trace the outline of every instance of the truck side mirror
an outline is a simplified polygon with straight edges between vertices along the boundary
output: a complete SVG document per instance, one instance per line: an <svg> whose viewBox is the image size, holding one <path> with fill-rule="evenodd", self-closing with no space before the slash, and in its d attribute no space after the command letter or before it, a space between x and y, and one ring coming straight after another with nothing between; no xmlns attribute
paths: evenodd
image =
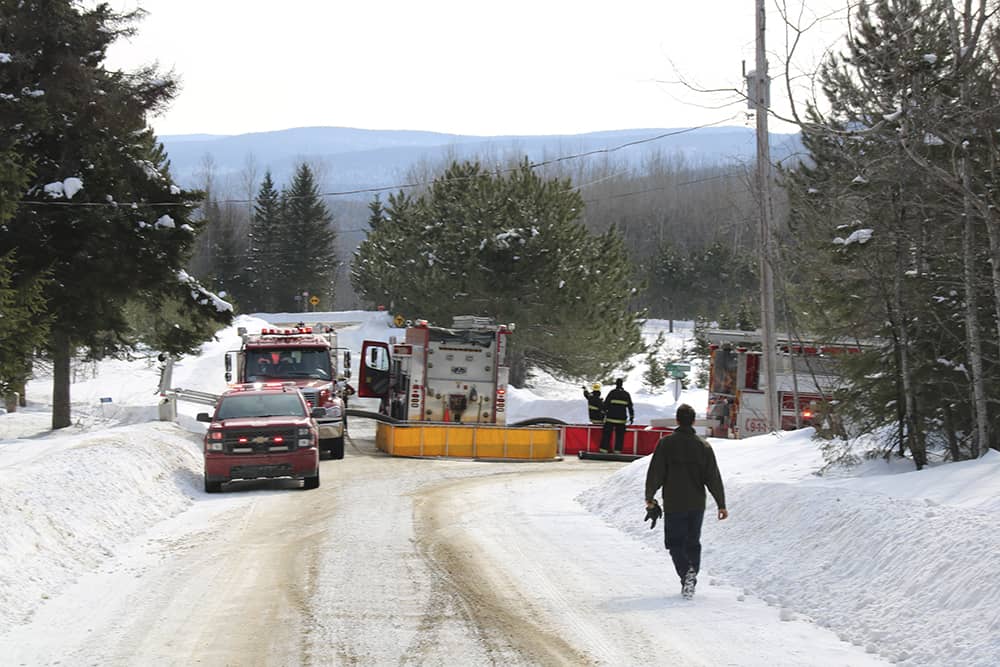
<svg viewBox="0 0 1000 667"><path fill-rule="evenodd" d="M321 418L327 416L327 409L324 407L315 407L311 409L310 416L313 418Z"/></svg>
<svg viewBox="0 0 1000 667"><path fill-rule="evenodd" d="M211 422L211 417L207 412L203 412L196 415L196 420L200 422Z"/></svg>
<svg viewBox="0 0 1000 667"><path fill-rule="evenodd" d="M351 364L351 355L349 350L345 350L343 355L344 361L344 378L351 378L351 372L350 368Z"/></svg>
<svg viewBox="0 0 1000 667"><path fill-rule="evenodd" d="M230 354L227 353L224 358L225 372L225 379L227 383L231 382L232 378L232 360Z"/></svg>

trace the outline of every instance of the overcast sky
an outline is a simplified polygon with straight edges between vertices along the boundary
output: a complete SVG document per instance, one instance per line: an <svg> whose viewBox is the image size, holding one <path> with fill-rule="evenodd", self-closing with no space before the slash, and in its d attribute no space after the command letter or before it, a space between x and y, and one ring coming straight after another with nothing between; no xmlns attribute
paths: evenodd
<svg viewBox="0 0 1000 667"><path fill-rule="evenodd" d="M734 94L703 94L676 82L681 79L705 89L742 89L743 60L753 70L755 54L754 0L507 0L498 3L479 0L160 0L108 0L119 12L140 6L149 13L133 40L117 42L109 54L108 66L129 69L156 62L179 77L183 90L166 113L151 120L158 134L234 134L308 126L420 130L479 135L568 134L604 130L746 124L746 104ZM816 54L846 30L845 12L809 31L810 51L795 61L796 70L807 70L816 64ZM773 74L784 50L785 34L773 0L768 0L768 46ZM845 5L847 0L808 0L805 23ZM801 0L780 0L799 9ZM776 85L771 95L780 103L780 90Z"/></svg>

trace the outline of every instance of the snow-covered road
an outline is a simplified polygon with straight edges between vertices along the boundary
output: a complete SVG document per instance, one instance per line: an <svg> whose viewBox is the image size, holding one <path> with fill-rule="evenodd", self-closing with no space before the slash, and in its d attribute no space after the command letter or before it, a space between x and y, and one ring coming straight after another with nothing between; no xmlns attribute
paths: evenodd
<svg viewBox="0 0 1000 667"><path fill-rule="evenodd" d="M705 579L694 602L681 600L665 552L648 548L583 508L577 499L621 464L595 462L506 463L391 458L379 453L359 423L345 460L322 462L323 485L316 491L297 490L294 483L240 483L221 496L198 495L190 509L160 524L39 607L32 620L0 638L0 653L10 665L90 664L111 665L251 664L284 665L553 665L728 664L751 665L876 665L876 658L807 621L784 621L763 603ZM662 585L650 588L648 572L662 572Z"/></svg>

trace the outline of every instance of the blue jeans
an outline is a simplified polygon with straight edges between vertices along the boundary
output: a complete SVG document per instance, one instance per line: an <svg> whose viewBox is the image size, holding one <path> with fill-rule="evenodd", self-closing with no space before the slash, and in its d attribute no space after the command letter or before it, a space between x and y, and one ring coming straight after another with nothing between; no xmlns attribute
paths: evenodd
<svg viewBox="0 0 1000 667"><path fill-rule="evenodd" d="M704 509L664 513L664 528L665 546L672 558L676 571L682 582L689 568L693 568L696 573L699 572L701 551L700 536L704 515Z"/></svg>

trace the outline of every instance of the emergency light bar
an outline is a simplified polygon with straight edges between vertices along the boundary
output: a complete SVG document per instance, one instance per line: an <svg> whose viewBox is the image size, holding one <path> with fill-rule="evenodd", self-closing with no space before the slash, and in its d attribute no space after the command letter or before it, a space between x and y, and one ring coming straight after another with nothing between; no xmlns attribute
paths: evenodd
<svg viewBox="0 0 1000 667"><path fill-rule="evenodd" d="M296 386L294 382L263 382L245 383L232 386L228 392L241 392L258 391L262 389L278 389L287 390Z"/></svg>
<svg viewBox="0 0 1000 667"><path fill-rule="evenodd" d="M313 334L313 327L297 327L295 328L282 329L274 328L263 328L260 335L283 336L290 336L308 334Z"/></svg>

